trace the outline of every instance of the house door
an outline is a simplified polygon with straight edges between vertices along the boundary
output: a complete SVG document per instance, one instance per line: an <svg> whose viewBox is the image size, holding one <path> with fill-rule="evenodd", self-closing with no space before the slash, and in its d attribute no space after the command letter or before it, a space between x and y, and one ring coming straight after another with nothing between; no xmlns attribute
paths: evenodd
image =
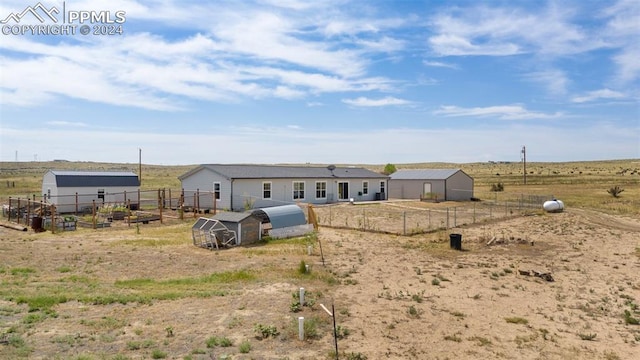
<svg viewBox="0 0 640 360"><path fill-rule="evenodd" d="M349 198L349 183L347 182L338 182L338 200L348 200Z"/></svg>

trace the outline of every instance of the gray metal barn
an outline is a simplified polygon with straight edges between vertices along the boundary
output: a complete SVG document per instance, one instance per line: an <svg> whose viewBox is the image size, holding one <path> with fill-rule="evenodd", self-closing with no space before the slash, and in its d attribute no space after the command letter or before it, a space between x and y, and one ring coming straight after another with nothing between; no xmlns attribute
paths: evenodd
<svg viewBox="0 0 640 360"><path fill-rule="evenodd" d="M473 196L474 179L459 169L416 169L414 170L400 170L390 175L389 186L389 198L406 199L420 199L427 198L442 201L461 201L470 200Z"/></svg>
<svg viewBox="0 0 640 360"><path fill-rule="evenodd" d="M139 176L131 172L72 171L49 170L44 174L42 182L42 193L50 204L55 204L58 212L63 213L69 213L77 211L76 202L79 209L91 207L94 200L98 206L107 203L126 203L127 199L135 200L140 186Z"/></svg>

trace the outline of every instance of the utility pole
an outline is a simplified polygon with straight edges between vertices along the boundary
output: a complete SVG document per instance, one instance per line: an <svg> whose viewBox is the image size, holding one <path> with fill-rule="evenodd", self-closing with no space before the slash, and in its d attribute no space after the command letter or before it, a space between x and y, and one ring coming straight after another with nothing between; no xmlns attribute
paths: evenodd
<svg viewBox="0 0 640 360"><path fill-rule="evenodd" d="M139 179L139 185L141 185L142 175L141 154L142 150L143 149L139 148L139 171L138 175Z"/></svg>
<svg viewBox="0 0 640 360"><path fill-rule="evenodd" d="M522 146L521 155L523 163L523 182L525 186L527 183L527 179L526 160L526 148L524 145Z"/></svg>

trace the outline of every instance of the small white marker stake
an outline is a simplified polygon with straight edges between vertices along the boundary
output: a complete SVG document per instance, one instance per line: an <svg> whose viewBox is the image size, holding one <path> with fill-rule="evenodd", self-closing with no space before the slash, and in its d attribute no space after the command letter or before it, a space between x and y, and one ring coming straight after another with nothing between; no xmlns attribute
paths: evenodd
<svg viewBox="0 0 640 360"><path fill-rule="evenodd" d="M300 317L298 318L299 332L299 340L304 340L304 317Z"/></svg>
<svg viewBox="0 0 640 360"><path fill-rule="evenodd" d="M302 286L299 291L299 295L300 303L301 306L304 306L305 302L305 290Z"/></svg>

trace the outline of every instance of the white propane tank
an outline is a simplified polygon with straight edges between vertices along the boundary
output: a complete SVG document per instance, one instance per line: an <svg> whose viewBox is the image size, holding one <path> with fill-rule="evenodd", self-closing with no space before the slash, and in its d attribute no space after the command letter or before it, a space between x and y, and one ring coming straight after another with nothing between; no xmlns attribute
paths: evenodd
<svg viewBox="0 0 640 360"><path fill-rule="evenodd" d="M543 207L544 210L548 212L562 212L564 209L564 203L560 200L555 199L553 200L544 202Z"/></svg>

